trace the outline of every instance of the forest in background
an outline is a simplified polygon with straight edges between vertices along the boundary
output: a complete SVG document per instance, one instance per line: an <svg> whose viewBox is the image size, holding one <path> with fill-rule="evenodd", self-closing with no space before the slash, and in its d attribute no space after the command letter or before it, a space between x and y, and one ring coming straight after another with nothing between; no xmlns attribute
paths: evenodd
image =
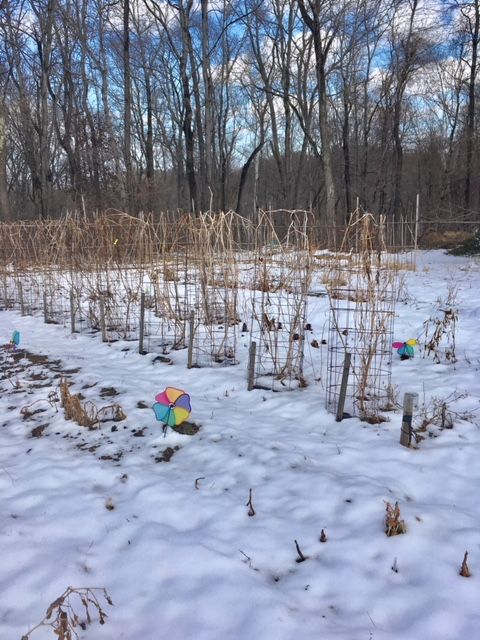
<svg viewBox="0 0 480 640"><path fill-rule="evenodd" d="M423 220L479 222L480 193L478 134L478 48L480 24L480 0L0 0L0 220L57 217L67 211L103 211L114 208L135 215L141 212L234 210L248 217L259 208L312 209L321 224L342 224L358 202L366 210L396 218L412 214L419 193Z"/></svg>

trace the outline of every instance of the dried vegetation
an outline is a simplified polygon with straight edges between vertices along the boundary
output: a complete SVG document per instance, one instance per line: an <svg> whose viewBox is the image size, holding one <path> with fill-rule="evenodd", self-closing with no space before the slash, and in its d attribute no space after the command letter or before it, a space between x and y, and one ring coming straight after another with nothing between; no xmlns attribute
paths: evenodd
<svg viewBox="0 0 480 640"><path fill-rule="evenodd" d="M94 621L94 617L98 618L99 624L104 625L107 617L101 601L105 600L109 605L114 606L112 601L105 588L80 587L68 587L63 593L50 604L42 621L35 626L22 636L21 640L30 640L33 633L43 627L50 627L59 640L74 640L80 637L77 630L84 630Z"/></svg>

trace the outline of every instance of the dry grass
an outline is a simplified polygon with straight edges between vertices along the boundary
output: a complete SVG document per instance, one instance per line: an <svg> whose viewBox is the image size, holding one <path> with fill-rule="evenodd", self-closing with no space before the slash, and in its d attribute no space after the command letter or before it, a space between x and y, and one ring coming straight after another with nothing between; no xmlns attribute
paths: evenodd
<svg viewBox="0 0 480 640"><path fill-rule="evenodd" d="M321 278L321 282L325 285L327 289L332 290L339 288L348 287L349 281L345 274L341 274L335 270L331 270L324 273Z"/></svg>
<svg viewBox="0 0 480 640"><path fill-rule="evenodd" d="M70 383L63 379L60 384L60 389L61 403L67 420L71 420L82 426L92 429L96 428L102 420L109 419L117 422L126 419L126 416L119 404L115 403L98 409L92 401L83 402L79 394L72 395L69 389Z"/></svg>
<svg viewBox="0 0 480 640"><path fill-rule="evenodd" d="M401 254L394 259L386 257L383 262L383 268L393 272L412 271L412 272L416 271L416 264L411 260Z"/></svg>
<svg viewBox="0 0 480 640"><path fill-rule="evenodd" d="M417 413L413 430L413 435L416 441L419 442L424 439L426 432L433 428L437 430L452 429L458 423L463 421L474 423L476 415L474 410L457 411L453 408L455 403L467 397L467 394L454 391L448 396L441 398L433 396L428 402L424 400Z"/></svg>
<svg viewBox="0 0 480 640"><path fill-rule="evenodd" d="M424 322L425 339L424 340L425 345L424 350L425 355L433 357L434 362L439 363L443 360L448 363L454 363L457 361L456 354L456 327L458 320L458 314L456 310L452 308L438 309L437 314L431 317Z"/></svg>
<svg viewBox="0 0 480 640"><path fill-rule="evenodd" d="M423 235L422 241L422 245L429 249L452 249L456 247L472 237L472 233L467 231L450 231L430 231Z"/></svg>
<svg viewBox="0 0 480 640"><path fill-rule="evenodd" d="M93 621L92 615L98 616L98 622L103 625L107 617L99 600L104 599L113 607L113 603L105 588L81 587L68 587L61 595L50 604L42 621L35 626L22 636L21 640L30 640L32 633L41 627L50 627L59 640L73 640L79 638L78 629L85 630Z"/></svg>
<svg viewBox="0 0 480 640"><path fill-rule="evenodd" d="M390 502L386 502L385 530L385 532L388 537L406 533L406 526L404 520L400 520L400 509L397 501L393 507Z"/></svg>

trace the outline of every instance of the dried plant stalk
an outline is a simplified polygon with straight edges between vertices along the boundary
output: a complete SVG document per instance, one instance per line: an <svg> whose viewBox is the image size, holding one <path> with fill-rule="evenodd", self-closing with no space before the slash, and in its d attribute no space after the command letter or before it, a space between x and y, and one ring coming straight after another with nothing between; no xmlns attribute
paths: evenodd
<svg viewBox="0 0 480 640"><path fill-rule="evenodd" d="M71 420L82 426L92 429L96 427L102 419L110 419L118 422L127 418L121 406L116 403L98 409L92 401L82 402L78 394L72 395L69 389L69 383L63 378L60 384L61 405L64 409L66 419Z"/></svg>
<svg viewBox="0 0 480 640"><path fill-rule="evenodd" d="M406 526L404 521L400 519L400 509L397 501L393 507L389 502L386 502L385 532L388 537L406 533Z"/></svg>
<svg viewBox="0 0 480 640"><path fill-rule="evenodd" d="M105 588L89 587L76 588L68 587L60 596L51 603L47 609L44 619L22 636L21 640L30 640L32 632L42 627L51 627L58 640L72 640L79 638L77 628L85 630L87 626L92 623L92 613L96 612L99 624L104 625L107 616L100 602L101 597L112 607L113 603Z"/></svg>
<svg viewBox="0 0 480 640"><path fill-rule="evenodd" d="M471 573L467 563L468 556L468 552L466 551L464 555L463 561L460 569L459 574L460 575L464 577L471 577Z"/></svg>

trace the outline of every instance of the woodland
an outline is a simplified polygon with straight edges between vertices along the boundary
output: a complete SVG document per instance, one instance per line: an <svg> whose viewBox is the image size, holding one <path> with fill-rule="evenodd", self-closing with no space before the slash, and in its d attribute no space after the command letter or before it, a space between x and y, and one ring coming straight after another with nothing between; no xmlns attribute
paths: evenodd
<svg viewBox="0 0 480 640"><path fill-rule="evenodd" d="M89 213L117 210L129 213L235 211L248 218L259 209L311 210L321 225L343 224L356 206L395 219L412 214L419 193L423 220L458 224L477 223L480 197L478 134L479 107L478 62L480 0L0 0L0 220L56 218L70 211Z"/></svg>

